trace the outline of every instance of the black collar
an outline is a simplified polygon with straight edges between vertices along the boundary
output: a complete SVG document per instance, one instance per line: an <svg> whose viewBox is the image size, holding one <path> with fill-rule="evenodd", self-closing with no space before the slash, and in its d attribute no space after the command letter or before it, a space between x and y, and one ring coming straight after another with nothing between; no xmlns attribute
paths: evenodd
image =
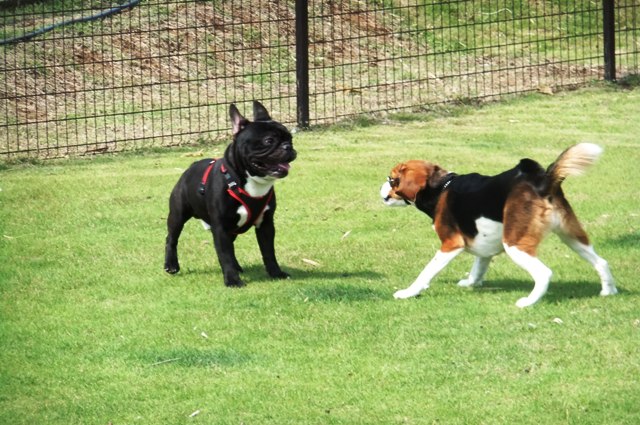
<svg viewBox="0 0 640 425"><path fill-rule="evenodd" d="M415 206L433 219L435 215L436 206L442 194L449 188L451 183L458 175L454 173L448 173L441 181L441 182L438 186L434 187L427 186L424 190L418 192L415 201Z"/></svg>
<svg viewBox="0 0 640 425"><path fill-rule="evenodd" d="M443 192L448 188L451 183L458 175L452 172L449 172L445 177L445 181L441 189L441 192Z"/></svg>

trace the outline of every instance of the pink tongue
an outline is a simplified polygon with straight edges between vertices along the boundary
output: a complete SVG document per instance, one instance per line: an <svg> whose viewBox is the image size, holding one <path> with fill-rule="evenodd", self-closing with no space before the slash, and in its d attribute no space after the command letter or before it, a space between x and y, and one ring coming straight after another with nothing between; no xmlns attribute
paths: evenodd
<svg viewBox="0 0 640 425"><path fill-rule="evenodd" d="M278 164L278 167L283 170L288 171L290 168L290 164L288 163L280 163L282 164Z"/></svg>

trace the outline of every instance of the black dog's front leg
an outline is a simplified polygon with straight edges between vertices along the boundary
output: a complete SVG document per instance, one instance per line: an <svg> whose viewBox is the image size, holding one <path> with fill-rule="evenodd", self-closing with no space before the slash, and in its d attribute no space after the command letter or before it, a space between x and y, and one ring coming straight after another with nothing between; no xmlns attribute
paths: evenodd
<svg viewBox="0 0 640 425"><path fill-rule="evenodd" d="M221 229L222 226L212 226L213 239L216 252L223 274L224 280L224 285L232 287L237 287L244 286L244 282L240 278L239 274L242 270L235 255L234 243L236 235L228 233Z"/></svg>
<svg viewBox="0 0 640 425"><path fill-rule="evenodd" d="M273 278L284 279L291 277L288 273L282 271L276 259L274 244L275 236L275 229L273 221L273 214L267 214L264 218L260 226L256 228L256 235L259 246L267 273Z"/></svg>

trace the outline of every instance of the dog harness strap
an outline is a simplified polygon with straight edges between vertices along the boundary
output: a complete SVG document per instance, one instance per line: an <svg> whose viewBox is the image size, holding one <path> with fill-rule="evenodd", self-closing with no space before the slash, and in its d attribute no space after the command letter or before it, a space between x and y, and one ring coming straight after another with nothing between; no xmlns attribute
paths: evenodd
<svg viewBox="0 0 640 425"><path fill-rule="evenodd" d="M227 184L227 193L245 207L247 214L247 219L245 223L234 231L235 235L244 233L251 228L260 217L267 207L274 193L273 188L266 194L261 197L254 197L240 187L232 170L227 167L222 158L220 161L220 170L224 177Z"/></svg>
<svg viewBox="0 0 640 425"><path fill-rule="evenodd" d="M233 177L231 173L224 164L224 160L221 160L221 164L220 169L222 173L229 188L232 188L237 186L237 179Z"/></svg>
<svg viewBox="0 0 640 425"><path fill-rule="evenodd" d="M198 191L201 195L204 195L205 191L205 186L207 182L212 169L215 165L216 159L212 159L209 164L205 170L202 177Z"/></svg>
<svg viewBox="0 0 640 425"><path fill-rule="evenodd" d="M234 231L234 233L239 234L245 233L247 231L251 228L266 209L273 195L273 188L263 197L252 197L245 191L236 187L235 189L229 188L227 190L228 194L242 204L245 208L247 212L247 219L245 223Z"/></svg>

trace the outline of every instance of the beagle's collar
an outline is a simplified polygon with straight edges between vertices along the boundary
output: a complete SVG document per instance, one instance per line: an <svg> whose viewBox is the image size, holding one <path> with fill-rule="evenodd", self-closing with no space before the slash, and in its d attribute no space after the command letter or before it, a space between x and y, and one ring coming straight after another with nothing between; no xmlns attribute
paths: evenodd
<svg viewBox="0 0 640 425"><path fill-rule="evenodd" d="M450 172L445 176L447 180L445 182L441 190L444 192L455 178L456 176L457 178L457 174Z"/></svg>

